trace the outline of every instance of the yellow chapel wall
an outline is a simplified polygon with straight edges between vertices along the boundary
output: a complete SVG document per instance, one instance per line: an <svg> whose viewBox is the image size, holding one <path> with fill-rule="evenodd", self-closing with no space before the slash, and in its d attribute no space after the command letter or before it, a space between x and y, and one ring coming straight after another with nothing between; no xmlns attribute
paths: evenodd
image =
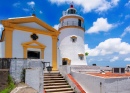
<svg viewBox="0 0 130 93"><path fill-rule="evenodd" d="M5 33L3 36L2 42L5 41L5 54L4 58L11 58L15 57L20 58L26 58L27 56L26 51L28 50L26 49L37 48L41 48L41 51L46 52L47 57L45 57L45 58L49 57L47 58L52 59L48 62L52 62L53 70L57 70L57 65L58 61L57 54L57 46L58 36L60 33L50 26L36 17L34 16L31 17L19 18L16 19L2 20L2 24L4 25L5 29L4 33ZM39 42L40 44L40 46L36 47L37 46L30 47L30 44L28 47L30 48L25 47L26 45L27 42L31 42L32 41L28 41L22 43L21 45L22 45L23 48L21 48L20 49L21 46L17 46L15 45L19 42L15 42L14 40L19 40L21 39L17 39L19 38L23 35L21 34L15 35L14 31L19 31L27 33L35 33L39 35L44 35L50 37L51 42L47 40L44 37L43 39L47 41L45 42L50 42L51 46L51 48L50 46L47 52L46 51L45 48L43 48L41 47L46 45L42 44L41 45L40 41L36 43L38 44ZM46 53L43 54L42 52L42 56L46 56L46 55L43 55ZM23 46L23 43L25 44L24 48ZM48 51L52 50L51 53ZM17 36L19 37L17 38L14 37ZM23 56L19 55L22 54L23 54ZM20 53L17 51L21 51ZM25 38L25 34L24 37L22 38ZM23 49L23 51L20 50ZM16 52L13 51L17 50L16 51ZM47 61L49 60L45 60L46 61ZM22 52L24 53L21 53Z"/></svg>

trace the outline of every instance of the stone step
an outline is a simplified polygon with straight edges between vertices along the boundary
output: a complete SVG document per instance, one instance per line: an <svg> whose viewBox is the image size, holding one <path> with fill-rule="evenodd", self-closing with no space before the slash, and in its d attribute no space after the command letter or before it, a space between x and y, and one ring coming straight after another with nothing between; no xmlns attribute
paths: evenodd
<svg viewBox="0 0 130 93"><path fill-rule="evenodd" d="M50 73L44 73L44 88L46 93L75 93L71 87L69 84L68 86L68 84L61 74L58 72L52 72Z"/></svg>
<svg viewBox="0 0 130 93"><path fill-rule="evenodd" d="M44 89L48 89L61 88L70 88L70 86L68 85L56 85L58 86L52 85L54 86L44 86Z"/></svg>
<svg viewBox="0 0 130 93"><path fill-rule="evenodd" d="M63 78L63 76L44 76L44 78Z"/></svg>
<svg viewBox="0 0 130 93"><path fill-rule="evenodd" d="M76 93L73 91L58 91L56 92L45 92L48 93Z"/></svg>
<svg viewBox="0 0 130 93"><path fill-rule="evenodd" d="M46 86L51 86L64 85L68 85L65 81L64 83L60 82L62 83L47 83L43 85Z"/></svg>
<svg viewBox="0 0 130 93"><path fill-rule="evenodd" d="M51 71L50 73L61 73L58 71ZM49 73L48 71L44 71L44 73Z"/></svg>
<svg viewBox="0 0 130 93"><path fill-rule="evenodd" d="M44 78L44 81L53 80L64 80L64 78Z"/></svg>
<svg viewBox="0 0 130 93"><path fill-rule="evenodd" d="M62 82L66 82L66 80L51 80L49 81L44 81L44 83L55 83Z"/></svg>
<svg viewBox="0 0 130 93"><path fill-rule="evenodd" d="M61 76L61 74L44 74L44 76Z"/></svg>
<svg viewBox="0 0 130 93"><path fill-rule="evenodd" d="M69 88L57 88L53 89L45 89L46 92L52 92L65 91L73 91L73 89Z"/></svg>
<svg viewBox="0 0 130 93"><path fill-rule="evenodd" d="M61 72L49 72L51 73L47 72L44 72L44 74L57 74L58 73L59 74Z"/></svg>

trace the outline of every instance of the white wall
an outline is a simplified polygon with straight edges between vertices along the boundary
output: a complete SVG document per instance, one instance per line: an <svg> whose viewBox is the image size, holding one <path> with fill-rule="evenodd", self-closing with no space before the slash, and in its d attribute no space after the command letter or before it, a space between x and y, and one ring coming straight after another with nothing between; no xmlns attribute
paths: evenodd
<svg viewBox="0 0 130 93"><path fill-rule="evenodd" d="M19 58L23 58L23 48L21 44L25 42L29 42L32 41L31 37L29 36L33 33L29 32L27 32L18 30L14 30L13 33L13 59L14 57ZM39 38L38 39L37 41L41 43L46 46L45 50L44 51L44 61L51 62L52 62L52 38L49 36L45 35L37 34ZM36 50L38 49L34 49L32 50Z"/></svg>
<svg viewBox="0 0 130 93"><path fill-rule="evenodd" d="M26 69L26 72L25 83L31 87L38 91L38 93L43 93L43 70L40 68L34 68L30 69Z"/></svg>
<svg viewBox="0 0 130 93"><path fill-rule="evenodd" d="M86 92L87 93L130 93L130 79L129 77L115 78L103 78L95 76L89 75L88 75L85 73L71 72L71 74L75 79L81 86ZM100 83L101 81L102 85L100 87Z"/></svg>
<svg viewBox="0 0 130 93"><path fill-rule="evenodd" d="M35 28L42 30L47 30L45 28L41 26L34 22L29 22L31 23L23 23L18 25L25 26Z"/></svg>
<svg viewBox="0 0 130 93"><path fill-rule="evenodd" d="M61 64L62 66L62 60L59 48L57 48L57 61L58 69Z"/></svg>
<svg viewBox="0 0 130 93"><path fill-rule="evenodd" d="M5 58L5 41L1 42L0 43L0 58Z"/></svg>
<svg viewBox="0 0 130 93"><path fill-rule="evenodd" d="M124 77L126 78L113 78L105 79L105 86L104 84L105 88L106 93L130 93L130 78L128 77Z"/></svg>
<svg viewBox="0 0 130 93"><path fill-rule="evenodd" d="M105 80L101 78L90 76L92 75L88 75L85 73L83 73L71 72L71 74L75 79L81 86L85 91L87 93L106 93L104 92L104 88L102 85L102 89L100 86L100 82L102 82L102 84L104 84Z"/></svg>
<svg viewBox="0 0 130 93"><path fill-rule="evenodd" d="M60 35L59 36L59 48L61 52L61 57L63 58L67 58L71 59L71 65L87 65L86 61L86 57L84 56L84 59L82 60L80 60L78 54L83 54L85 55L84 38L84 31L81 30L76 28L67 28L62 30ZM77 36L77 41L74 43L72 42L71 37L72 36Z"/></svg>

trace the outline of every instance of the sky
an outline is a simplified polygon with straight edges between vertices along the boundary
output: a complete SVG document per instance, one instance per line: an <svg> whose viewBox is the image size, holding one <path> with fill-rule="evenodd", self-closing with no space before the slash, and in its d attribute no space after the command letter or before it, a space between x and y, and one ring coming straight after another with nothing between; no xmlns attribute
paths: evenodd
<svg viewBox="0 0 130 93"><path fill-rule="evenodd" d="M76 8L79 14L84 18L85 22L84 24L85 28L85 36L84 40L85 44L85 51L89 53L87 57L87 61L88 65L91 65L95 63L100 66L124 67L128 64L130 64L130 0L1 0L0 3L0 20L2 20L14 17L18 17L31 16L35 9L35 13L38 18L55 28L58 29L59 20L62 15L62 12L67 10L73 2L74 8ZM0 25L0 36L3 28L2 25Z"/></svg>

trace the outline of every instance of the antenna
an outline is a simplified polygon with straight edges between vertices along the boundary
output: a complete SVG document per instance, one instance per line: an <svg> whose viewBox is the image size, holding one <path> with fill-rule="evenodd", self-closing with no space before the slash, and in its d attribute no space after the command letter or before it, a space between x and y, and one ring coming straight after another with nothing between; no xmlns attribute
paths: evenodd
<svg viewBox="0 0 130 93"><path fill-rule="evenodd" d="M70 3L70 8L73 8L73 0L71 4Z"/></svg>

